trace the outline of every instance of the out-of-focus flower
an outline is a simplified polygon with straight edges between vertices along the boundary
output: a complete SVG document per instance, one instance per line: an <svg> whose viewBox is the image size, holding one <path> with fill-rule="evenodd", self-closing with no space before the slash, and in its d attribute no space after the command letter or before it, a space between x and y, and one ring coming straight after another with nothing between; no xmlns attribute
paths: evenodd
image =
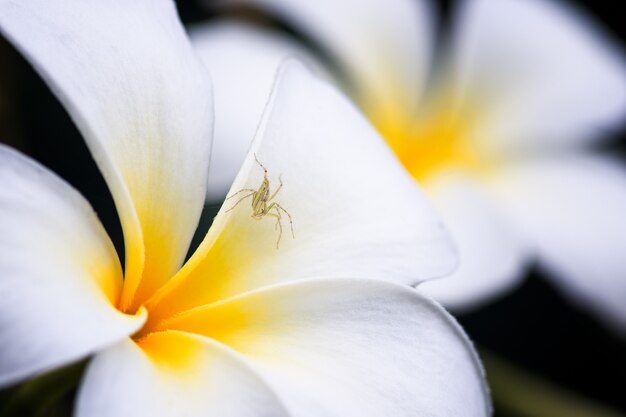
<svg viewBox="0 0 626 417"><path fill-rule="evenodd" d="M281 15L323 47L341 70L337 77L381 133L411 175L424 186L440 210L459 247L461 264L455 275L419 287L447 305L460 310L475 306L513 286L522 276L529 259L536 256L568 295L621 328L626 327L626 255L626 174L622 165L589 149L607 129L622 121L626 112L626 72L622 61L597 31L575 13L556 2L545 0L476 0L462 2L454 21L454 33L438 45L445 53L435 55L435 18L428 2L411 0L371 1L242 0L223 3L249 3ZM266 34L253 40L253 27L241 28L243 24L224 23L194 30L195 45L208 60L224 89L250 68L263 75L272 71L261 67L279 61L262 54L271 47L284 53L300 53L284 43L280 47ZM217 131L216 141L227 143L246 139L224 126ZM269 89L266 75L257 79L257 95ZM218 90L217 109L223 104ZM245 57L235 64L232 56ZM223 45L232 46L225 55ZM261 111L257 106L249 118Z"/></svg>
<svg viewBox="0 0 626 417"><path fill-rule="evenodd" d="M293 219L295 238L286 233L277 249L277 236L281 228L274 217L253 218L251 204L227 200L200 246L186 263L182 264L204 203L212 121L211 89L207 72L194 55L170 1L1 0L0 29L31 62L74 118L107 182L117 206L125 236L126 264L123 272L115 250L91 207L72 187L39 164L2 145L0 149L0 383L3 387L93 354L78 393L76 416L379 416L383 415L486 416L490 408L480 365L464 333L444 310L413 290L394 282L419 281L448 272L456 263L449 239L423 197L366 120L335 90L307 73L298 63L285 66L256 137L231 190L258 189L266 175L275 200L282 206Z"/></svg>

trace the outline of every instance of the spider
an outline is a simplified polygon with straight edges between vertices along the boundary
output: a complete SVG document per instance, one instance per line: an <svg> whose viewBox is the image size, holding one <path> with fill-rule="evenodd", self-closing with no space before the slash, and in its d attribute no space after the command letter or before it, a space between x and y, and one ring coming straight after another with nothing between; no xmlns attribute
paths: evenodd
<svg viewBox="0 0 626 417"><path fill-rule="evenodd" d="M228 200L241 193L248 192L248 194L242 197L229 209L225 212L230 212L241 202L247 198L252 197L252 212L251 216L253 219L260 220L267 216L276 217L275 229L278 228L279 232L278 238L276 244L278 250L282 234L282 221L281 211L288 216L292 237L295 238L292 219L290 213L278 203L272 201L281 189L283 185L281 177L279 175L279 186L270 196L270 184L268 178L268 171L262 163L258 159L255 153L254 157L257 163L264 170L264 177L260 185L257 190L249 188L240 190L225 199Z"/></svg>

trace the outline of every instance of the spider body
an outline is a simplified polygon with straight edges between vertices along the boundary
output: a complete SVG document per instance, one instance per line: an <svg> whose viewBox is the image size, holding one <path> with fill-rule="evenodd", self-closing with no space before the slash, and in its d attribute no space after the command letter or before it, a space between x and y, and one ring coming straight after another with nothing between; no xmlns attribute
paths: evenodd
<svg viewBox="0 0 626 417"><path fill-rule="evenodd" d="M265 172L264 178L261 184L258 189L252 196L252 217L256 219L260 219L268 213L268 208L267 204L271 199L269 195L270 191L270 187L269 182L267 176L267 172ZM282 181L281 184L277 190L275 194L279 191L282 185Z"/></svg>

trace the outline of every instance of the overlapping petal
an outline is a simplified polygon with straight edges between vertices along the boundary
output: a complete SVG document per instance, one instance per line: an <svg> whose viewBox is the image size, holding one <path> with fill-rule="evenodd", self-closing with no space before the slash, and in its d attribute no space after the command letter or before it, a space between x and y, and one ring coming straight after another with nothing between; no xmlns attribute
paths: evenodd
<svg viewBox="0 0 626 417"><path fill-rule="evenodd" d="M428 190L445 224L450 230L459 251L459 265L456 271L448 276L421 284L418 289L431 296L447 307L459 311L477 304L513 288L522 279L524 268L531 254L531 245L528 240L526 234L516 229L515 224L500 205L498 200L491 195L490 190L479 181L466 176L450 173L429 183Z"/></svg>
<svg viewBox="0 0 626 417"><path fill-rule="evenodd" d="M495 190L502 196L508 208L539 250L540 261L550 269L556 282L567 295L603 318L622 332L626 327L626 308L624 301L626 294L625 264L624 255L626 251L626 222L623 217L626 212L626 168L619 162L606 157L587 155L572 155L559 158L548 157L511 166L502 175Z"/></svg>
<svg viewBox="0 0 626 417"><path fill-rule="evenodd" d="M310 74L301 64L290 62L285 65L257 136L230 193L232 197L226 201L200 248L178 274L148 304L152 319L249 290L280 282L312 277L337 276L369 277L411 283L446 274L455 266L456 258L449 237L425 198L373 129L354 107L331 86ZM253 218L252 191L258 189L264 179L264 171L255 158L267 168L271 194L277 190L282 179L284 185L272 201L281 204L282 237L275 217ZM347 168L345 155L353 155ZM293 222L293 236L291 232L290 218Z"/></svg>
<svg viewBox="0 0 626 417"><path fill-rule="evenodd" d="M293 416L488 416L490 407L480 365L465 335L451 317L440 307L407 287L378 281L355 279L314 279L267 288L184 313L165 323L169 328L203 334L227 345L247 356L280 396Z"/></svg>
<svg viewBox="0 0 626 417"><path fill-rule="evenodd" d="M500 153L506 153L562 147L571 147L602 137L605 130L623 121L626 113L626 66L616 50L599 31L575 12L556 1L532 0L478 0L465 2L459 12L458 25L449 64L452 78L443 80L452 85L466 105L478 109L481 118L472 134L476 146Z"/></svg>
<svg viewBox="0 0 626 417"><path fill-rule="evenodd" d="M76 412L77 417L118 417L145 416L163 417L178 416L197 417L210 416L289 417L283 405L274 392L241 357L227 348L207 338L182 332L170 331L152 334L138 343L128 340L110 348L98 355L89 366L79 393Z"/></svg>
<svg viewBox="0 0 626 417"><path fill-rule="evenodd" d="M116 310L115 305L121 293L122 271L114 248L91 207L74 189L40 165L10 149L0 145L0 256L0 350L0 386L8 385L38 373L82 358L135 332L144 323L145 315L127 316Z"/></svg>
<svg viewBox="0 0 626 417"><path fill-rule="evenodd" d="M199 25L191 29L190 34L194 47L210 72L215 88L215 129L207 197L210 200L224 199L236 175L250 146L271 93L280 64L288 57L295 57L313 66L315 60L302 46L269 30L257 26L236 21L222 21L206 25Z"/></svg>
<svg viewBox="0 0 626 417"><path fill-rule="evenodd" d="M212 103L210 83L205 69L194 54L171 1L165 0L114 0L105 2L76 0L51 1L43 0L0 0L0 30L31 62L64 105L80 129L110 188L120 214L126 245L126 282L121 302L122 308L134 310L150 293L177 270L185 255L201 211L205 193L212 124Z"/></svg>
<svg viewBox="0 0 626 417"><path fill-rule="evenodd" d="M295 23L332 55L344 69L353 85L355 94L370 115L385 113L389 118L396 119L399 111L408 116L412 115L424 87L431 62L433 35L433 12L425 0L395 0L382 2L377 0L354 0L340 1L326 0L313 2L305 0L223 0L218 3L235 4L249 4L266 8L288 19L291 23Z"/></svg>

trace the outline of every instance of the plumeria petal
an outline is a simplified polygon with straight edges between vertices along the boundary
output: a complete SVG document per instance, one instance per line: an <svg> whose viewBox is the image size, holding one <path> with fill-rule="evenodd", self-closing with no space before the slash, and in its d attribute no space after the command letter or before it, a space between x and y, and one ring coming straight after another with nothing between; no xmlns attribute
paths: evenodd
<svg viewBox="0 0 626 417"><path fill-rule="evenodd" d="M307 0L221 0L222 3L249 4L263 7L281 15L304 30L336 59L343 68L354 85L358 98L368 113L379 115L383 113L396 120L394 113L401 112L409 116L417 105L430 67L433 38L433 14L429 2L421 0L346 0L342 1L320 0L312 2Z"/></svg>
<svg viewBox="0 0 626 417"><path fill-rule="evenodd" d="M459 252L459 266L453 274L437 280L426 282L419 286L419 290L431 296L448 308L460 311L470 307L474 308L480 303L513 288L523 278L523 271L530 255L530 243L522 232L515 229L514 224L481 183L465 176L461 176L450 173L429 183L428 190L446 225L450 230Z"/></svg>
<svg viewBox="0 0 626 417"><path fill-rule="evenodd" d="M274 283L318 276L347 276L392 279L405 283L413 283L449 273L456 265L456 257L448 235L423 195L373 129L351 104L331 86L313 76L299 63L291 61L284 66L256 138L226 201L200 248L183 268L148 304L152 318ZM252 192L260 187L265 174L259 163L266 167L271 193L277 192L281 180L284 185L267 205L277 202L283 209L271 209L270 214L281 214L281 228L276 217L253 218ZM351 158L347 169L346 158Z"/></svg>
<svg viewBox="0 0 626 417"><path fill-rule="evenodd" d="M203 334L227 345L250 358L255 365L281 396L293 416L488 416L490 407L480 364L466 336L452 318L440 307L407 287L378 281L359 279L313 279L263 289L184 313L166 323L169 328Z"/></svg>
<svg viewBox="0 0 626 417"><path fill-rule="evenodd" d="M137 343L129 339L100 353L89 366L79 393L76 413L77 417L123 417L140 416L163 417L177 416L196 417L213 416L288 417L284 407L270 388L238 355L210 339L181 332L172 331L152 334Z"/></svg>
<svg viewBox="0 0 626 417"><path fill-rule="evenodd" d="M122 271L113 246L89 204L66 183L38 164L4 146L0 146L0 257L0 383L0 387L11 384L48 369L74 361L136 332L146 319L143 315L127 316L116 310L114 306L121 292Z"/></svg>
<svg viewBox="0 0 626 417"><path fill-rule="evenodd" d="M288 56L296 56L310 64L315 61L302 46L269 30L239 21L223 21L197 26L191 29L190 34L194 47L210 72L215 86L216 115L214 140L209 175L208 200L224 199L247 153L270 95L280 65Z"/></svg>
<svg viewBox="0 0 626 417"><path fill-rule="evenodd" d="M0 29L31 62L68 110L81 131L111 190L120 214L126 242L126 279L121 308L129 308L137 291L134 307L179 268L194 232L204 202L212 123L211 89L206 70L194 54L177 16L173 1L166 0L121 0L87 2L80 0L0 0Z"/></svg>
<svg viewBox="0 0 626 417"><path fill-rule="evenodd" d="M605 157L588 155L557 158L547 158L511 167L502 175L497 188L514 215L538 247L541 262L550 269L557 284L563 289L564 293L607 320L623 332L626 327L626 281L625 277L626 265L626 217L626 168L620 163Z"/></svg>
<svg viewBox="0 0 626 417"><path fill-rule="evenodd" d="M597 30L576 13L555 1L533 0L477 0L465 2L461 12L455 47L453 51L454 81L468 102L483 117L477 122L474 137L482 147L500 152L575 145L597 138L605 130L624 120L626 112L626 67L622 59Z"/></svg>

